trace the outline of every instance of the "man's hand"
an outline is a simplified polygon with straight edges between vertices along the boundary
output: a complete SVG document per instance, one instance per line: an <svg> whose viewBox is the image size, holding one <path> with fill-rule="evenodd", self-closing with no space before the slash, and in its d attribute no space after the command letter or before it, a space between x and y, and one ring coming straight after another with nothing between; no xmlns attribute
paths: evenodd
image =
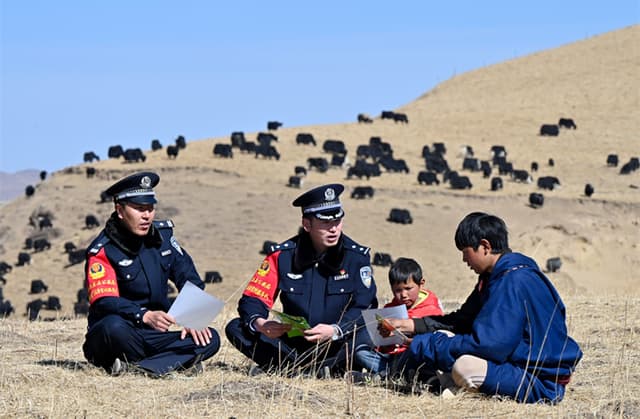
<svg viewBox="0 0 640 419"><path fill-rule="evenodd" d="M383 337L387 337L391 336L395 328L406 335L413 335L415 331L414 323L412 319L405 319L387 318L378 325L378 330Z"/></svg>
<svg viewBox="0 0 640 419"><path fill-rule="evenodd" d="M191 335L192 339L194 340L195 344L201 346L205 346L210 343L212 335L211 330L207 327L202 330L197 330L184 327L181 333L181 339L184 339L187 335L187 334Z"/></svg>
<svg viewBox="0 0 640 419"><path fill-rule="evenodd" d="M275 321L262 318L257 318L253 324L255 329L266 336L266 337L274 339L279 337L291 330L291 325L285 324Z"/></svg>
<svg viewBox="0 0 640 419"><path fill-rule="evenodd" d="M311 328L304 331L304 337L307 341L312 342L321 342L326 341L331 339L335 331L334 327L332 325L324 324L319 324Z"/></svg>
<svg viewBox="0 0 640 419"><path fill-rule="evenodd" d="M155 330L163 332L167 331L171 325L175 324L175 319L168 314L162 311L146 311L143 316L143 322Z"/></svg>

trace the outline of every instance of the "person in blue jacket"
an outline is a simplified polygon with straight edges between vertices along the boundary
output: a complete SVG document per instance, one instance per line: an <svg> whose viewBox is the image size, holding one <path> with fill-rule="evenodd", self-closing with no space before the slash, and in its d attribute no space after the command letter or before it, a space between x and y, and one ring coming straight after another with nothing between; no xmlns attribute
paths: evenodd
<svg viewBox="0 0 640 419"><path fill-rule="evenodd" d="M187 328L177 331L167 331L176 322L167 312L170 307L168 296L168 279L180 290L188 280L203 290L204 285L189 254L180 245L173 234L173 223L169 221L154 221L156 198L153 188L159 183L159 176L152 172L141 172L126 177L117 182L105 192L114 198L115 209L104 228L87 249L85 269L85 282L89 296L88 329L83 347L84 355L88 361L114 375L118 375L129 369L141 371L153 376L162 376L172 371L190 369L196 372L202 371L202 362L218 352L221 339L214 329L195 330Z"/></svg>
<svg viewBox="0 0 640 419"><path fill-rule="evenodd" d="M450 314L411 320L392 319L390 323L405 333L415 333L410 349L415 358L430 367L439 370L459 387L489 395L504 395L526 403L545 402L556 403L562 400L571 376L582 355L580 347L567 333L565 307L555 288L533 259L509 249L507 227L501 218L481 212L475 212L466 216L460 223L455 234L456 247L462 252L462 260L480 276L475 288L460 309Z"/></svg>
<svg viewBox="0 0 640 419"><path fill-rule="evenodd" d="M361 316L362 309L377 308L376 288L370 264L370 249L355 242L342 232L344 211L338 197L345 188L339 184L328 184L313 189L299 196L292 204L302 209L302 229L299 234L272 248L246 287L238 305L239 318L232 319L226 326L227 339L242 353L257 363L260 371L292 376L300 373L318 376L334 375L350 370L355 347L370 347L371 342ZM280 321L270 313L279 297L282 308L276 307L286 315L303 317L310 327L302 331L292 329L290 324Z"/></svg>

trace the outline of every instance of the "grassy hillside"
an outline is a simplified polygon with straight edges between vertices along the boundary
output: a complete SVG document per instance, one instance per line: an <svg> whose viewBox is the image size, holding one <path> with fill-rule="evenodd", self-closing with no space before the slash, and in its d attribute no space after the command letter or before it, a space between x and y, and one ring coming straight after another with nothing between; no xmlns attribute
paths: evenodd
<svg viewBox="0 0 640 419"><path fill-rule="evenodd" d="M82 264L69 266L63 246L68 240L85 247L99 231L84 229L84 216L94 213L104 224L113 208L111 203L99 204L99 193L122 176L140 170L155 170L160 174L158 218L170 218L176 223L176 237L193 257L201 273L218 269L224 282L207 286L207 291L227 301L227 307L214 324L219 331L234 314L237 298L263 257L259 253L264 240L281 241L296 233L301 215L289 203L305 189L328 182L344 182L345 232L373 250L417 259L423 265L428 285L452 309L469 293L475 279L453 244L453 233L459 220L470 211L483 210L503 216L509 226L512 249L532 255L542 266L548 257L560 256L564 262L560 271L549 275L567 301L571 332L585 348L585 358L562 410L531 406L524 414L569 416L578 413L620 417L630 411L638 415L637 384L640 378L637 334L640 329L637 280L640 267L640 170L625 176L605 164L608 153L617 153L622 163L640 155L640 26L634 26L456 76L397 110L408 114L408 125L375 118L374 123L287 127L276 130L281 160L266 160L236 151L232 160L212 156L213 146L230 138L191 139L174 161L163 151L147 152L147 162L127 164L114 159L93 163L98 175L89 180L85 175L86 164L60 170L38 185L33 198L20 197L0 207L0 259L14 265L27 237L40 232L27 223L32 213L52 213L54 228L47 232L52 249L31 254L32 265L15 268L5 276L4 298L12 301L18 312L0 323L3 344L0 348L0 386L8 413L23 416L105 415L97 406L105 406L116 416L141 415L129 405L140 399L130 390L147 386L149 393L141 407L166 415L273 416L267 408L282 406L288 416L335 415L350 411L361 416L390 416L420 405L418 416L445 413L451 406L461 415L513 415L515 405L470 397L444 407L438 399L410 398L380 389L352 389L334 381L303 383L281 379L247 383L246 364L226 343L202 381L171 383L128 377L116 381L85 365L80 348L85 320L27 323L23 318L27 301L59 295L63 306L61 312L42 311L41 319L71 316L76 290L82 286ZM540 192L536 185L515 182L504 176L504 189L493 193L482 174L466 172L474 186L470 190L454 191L446 184L421 187L415 177L424 167L421 149L436 142L446 143L449 166L462 170L461 146L472 146L478 158L488 159L491 145L504 145L515 168L529 170L532 161L540 163L534 178L549 175L559 177L562 188L545 192L545 205L537 210L527 205L529 192ZM346 168L332 168L326 173L310 171L301 190L285 186L290 175L310 157L327 157L320 146L325 139L343 139L353 163L357 145L367 143L372 135L391 143L396 158L406 159L411 173L385 173L369 180L346 179ZM559 137L539 137L538 130L542 123L556 123L561 116L575 119L577 130L561 130ZM415 221L409 226L385 222L391 208L409 208ZM356 185L371 185L377 190L372 200L353 200L348 196ZM374 267L382 303L389 297L386 268ZM295 136L302 131L314 134L319 146L295 145ZM29 295L29 283L42 278L50 288L45 295ZM261 406L249 413L232 405L247 402ZM583 192L586 183L593 184L596 192L588 199ZM36 382L50 391L37 394L29 390ZM248 140L255 140L256 133L246 133Z"/></svg>

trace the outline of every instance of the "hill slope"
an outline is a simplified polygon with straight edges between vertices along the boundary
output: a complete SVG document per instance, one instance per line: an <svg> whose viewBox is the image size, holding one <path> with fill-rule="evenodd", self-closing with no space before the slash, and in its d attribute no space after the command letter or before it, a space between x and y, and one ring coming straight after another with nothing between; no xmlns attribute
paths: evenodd
<svg viewBox="0 0 640 419"><path fill-rule="evenodd" d="M213 158L213 144L230 140L226 138L191 140L175 161L168 158L164 151L147 152L147 162L127 164L115 159L94 163L98 175L88 180L84 164L60 170L39 185L33 198L20 197L0 208L0 259L14 265L27 237L41 233L27 223L32 212L52 212L54 228L47 232L53 248L32 255L32 265L16 267L5 276L4 297L13 302L21 316L28 300L44 297L28 295L30 280L42 279L50 286L47 295L60 295L64 313L71 313L76 291L82 284L82 264L69 266L62 244L71 240L79 247L86 246L98 231L84 229L84 216L95 213L103 224L112 210L111 203L99 204L99 193L120 177L138 170L154 170L160 173L158 218L172 218L177 225L176 236L194 258L202 274L207 270L219 270L225 279L222 284L208 285L208 291L228 301L227 309L233 311L241 290L262 259L258 253L264 240L281 241L296 233L301 214L289 204L302 190L284 186L296 165L305 165L308 157L326 157L320 146L325 139L343 139L353 162L357 146L377 135L392 145L395 158L405 159L412 173L385 173L369 180L345 179L346 169L332 167L327 173L309 172L302 189L330 182L344 182L347 188L343 200L347 214L345 232L376 251L416 258L423 265L428 285L446 301L458 301L466 295L476 278L462 263L452 239L458 221L469 211L488 211L504 217L511 230L511 248L532 255L542 266L548 257L561 256L564 262L561 271L550 276L562 293L635 293L640 265L640 170L625 176L605 164L608 153L617 153L622 163L640 155L638 136L640 129L640 26L635 26L456 76L398 110L408 115L410 123L400 124L376 118L372 124L346 124L282 128L276 132L281 160L266 160L236 151L233 159ZM480 159L488 159L491 145L503 144L514 167L528 170L534 160L541 166L535 177L550 175L560 178L562 189L545 192L545 205L538 210L527 206L529 192L540 192L535 184L516 183L505 177L503 191L490 192L489 181L477 173L467 173L474 185L471 190L455 191L442 183L438 186L419 186L415 177L425 166L420 154L423 146L442 141L448 146L446 157L452 169L462 169L461 145L471 145ZM537 136L541 123L556 123L561 116L575 119L578 130L564 130L555 138ZM391 208L409 208L415 221L409 226L385 222ZM348 195L355 185L372 185L377 191L372 200L351 200ZM385 268L374 268L382 301L389 296ZM295 135L301 132L311 132L319 143L318 147L295 145ZM595 186L596 192L591 199L582 194L587 181ZM248 140L254 140L256 133L247 133ZM555 166L546 163L553 157Z"/></svg>

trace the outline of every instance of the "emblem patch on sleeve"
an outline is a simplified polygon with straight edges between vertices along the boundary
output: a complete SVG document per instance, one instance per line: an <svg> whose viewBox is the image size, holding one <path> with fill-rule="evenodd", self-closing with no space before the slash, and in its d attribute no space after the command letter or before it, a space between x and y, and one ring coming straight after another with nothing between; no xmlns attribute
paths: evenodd
<svg viewBox="0 0 640 419"><path fill-rule="evenodd" d="M93 279L99 279L104 277L105 275L105 269L103 265L99 262L95 262L90 265L89 270L89 276Z"/></svg>
<svg viewBox="0 0 640 419"><path fill-rule="evenodd" d="M180 246L175 236L172 236L170 240L171 245L178 251L180 255L183 255L183 251Z"/></svg>
<svg viewBox="0 0 640 419"><path fill-rule="evenodd" d="M89 303L92 304L99 299L103 297L119 297L119 291L115 272L113 268L105 254L103 247L96 256L90 256L88 262L86 274L87 287L89 295Z"/></svg>
<svg viewBox="0 0 640 419"><path fill-rule="evenodd" d="M269 262L265 259L260 266L257 271L257 274L263 277L267 275L270 269L270 267Z"/></svg>
<svg viewBox="0 0 640 419"><path fill-rule="evenodd" d="M370 288L370 287L372 283L372 271L370 266L364 266L360 268L360 277L363 284L366 288Z"/></svg>

